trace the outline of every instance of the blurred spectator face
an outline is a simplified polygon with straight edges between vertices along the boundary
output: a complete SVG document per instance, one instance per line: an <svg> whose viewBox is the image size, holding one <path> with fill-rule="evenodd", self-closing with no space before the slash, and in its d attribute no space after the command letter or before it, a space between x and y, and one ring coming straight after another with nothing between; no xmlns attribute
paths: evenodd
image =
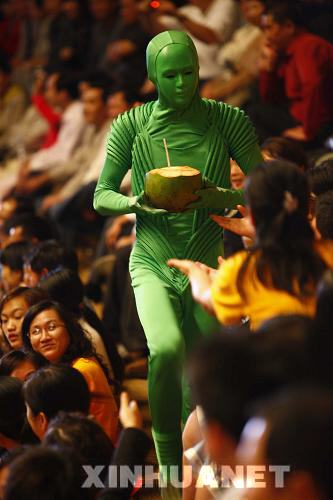
<svg viewBox="0 0 333 500"><path fill-rule="evenodd" d="M6 293L18 286L19 286L22 281L22 274L20 270L12 270L9 266L5 265L1 265L1 279L3 288Z"/></svg>
<svg viewBox="0 0 333 500"><path fill-rule="evenodd" d="M12 349L19 349L23 346L22 338L22 334L21 329L24 317L29 308L28 304L26 302L22 297L18 296L19 297L14 297L6 302L2 308L1 317L1 326L3 333L8 341Z"/></svg>
<svg viewBox="0 0 333 500"><path fill-rule="evenodd" d="M243 172L235 161L231 159L230 162L230 178L232 189L237 189L235 190L243 189L244 184L245 176Z"/></svg>
<svg viewBox="0 0 333 500"><path fill-rule="evenodd" d="M237 463L247 466L264 466L266 471L260 471L259 476L253 476L253 487L251 488L248 482L249 478L247 480L246 500L318 500L329 499L319 489L310 473L305 471L291 469L291 474L283 474L284 486L279 488L276 483L276 475L269 471L269 464L267 458L267 443L271 432L269 422L262 418L251 418L244 428L237 451ZM266 487L258 487L258 483L264 483ZM276 465L289 465L287 464L273 464ZM307 439L305 434L304 439Z"/></svg>
<svg viewBox="0 0 333 500"><path fill-rule="evenodd" d="M47 78L45 92L45 97L47 101L50 105L55 107L58 106L58 93L56 85L59 75L55 73L53 74L52 74Z"/></svg>
<svg viewBox="0 0 333 500"><path fill-rule="evenodd" d="M90 3L90 10L93 17L97 20L101 20L101 21L108 18L111 13L115 10L116 4L113 0L91 0Z"/></svg>
<svg viewBox="0 0 333 500"><path fill-rule="evenodd" d="M7 90L9 86L10 82L10 75L7 73L1 70L0 71L0 96L3 96Z"/></svg>
<svg viewBox="0 0 333 500"><path fill-rule="evenodd" d="M36 371L37 371L37 367L30 361L29 360L25 360L18 364L15 369L11 372L10 376L17 378L24 382L28 379L30 375Z"/></svg>
<svg viewBox="0 0 333 500"><path fill-rule="evenodd" d="M122 19L125 24L129 24L134 23L137 19L138 15L138 11L136 6L136 2L133 0L121 0L121 15Z"/></svg>
<svg viewBox="0 0 333 500"><path fill-rule="evenodd" d="M84 111L85 120L90 124L98 125L103 124L107 116L107 111L102 96L102 90L98 88L90 88L85 91L83 95L83 99Z"/></svg>
<svg viewBox="0 0 333 500"><path fill-rule="evenodd" d="M3 242L2 246L5 247L13 243L25 240L24 235L24 231L23 226L14 226L16 227L11 227L8 235Z"/></svg>
<svg viewBox="0 0 333 500"><path fill-rule="evenodd" d="M261 16L263 15L265 6L263 2L258 0L241 0L240 6L243 15L246 20L250 23L259 26L261 23Z"/></svg>
<svg viewBox="0 0 333 500"><path fill-rule="evenodd" d="M9 198L2 201L0 201L0 226L2 225L4 221L8 220L14 213L16 209L17 205L17 201L13 198Z"/></svg>
<svg viewBox="0 0 333 500"><path fill-rule="evenodd" d="M26 286L33 288L33 287L37 286L40 280L40 275L36 272L32 270L30 264L25 264L24 266L23 281Z"/></svg>
<svg viewBox="0 0 333 500"><path fill-rule="evenodd" d="M68 18L73 19L78 17L80 12L80 10L78 2L74 0L63 0L62 5L62 10L66 15Z"/></svg>
<svg viewBox="0 0 333 500"><path fill-rule="evenodd" d="M261 25L265 35L266 42L268 46L274 49L279 51L283 51L287 47L295 33L295 25L291 21L287 21L282 24L277 23L274 19L272 15L268 14L263 16Z"/></svg>
<svg viewBox="0 0 333 500"><path fill-rule="evenodd" d="M31 345L33 350L39 353L51 363L56 363L60 361L69 346L70 342L69 334L58 313L52 309L48 309L38 313L31 323L29 330L29 336Z"/></svg>
<svg viewBox="0 0 333 500"><path fill-rule="evenodd" d="M114 119L120 114L128 110L130 107L126 100L125 93L121 91L119 91L109 96L107 103L107 110L108 116L110 119Z"/></svg>

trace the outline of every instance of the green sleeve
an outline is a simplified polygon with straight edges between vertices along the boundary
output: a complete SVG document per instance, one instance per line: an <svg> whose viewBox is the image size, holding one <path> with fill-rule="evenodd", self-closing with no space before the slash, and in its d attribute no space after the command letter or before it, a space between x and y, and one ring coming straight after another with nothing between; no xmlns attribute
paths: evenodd
<svg viewBox="0 0 333 500"><path fill-rule="evenodd" d="M230 155L237 163L246 175L254 168L263 161L255 129L243 110L223 104L225 113L227 113L228 119L224 121L225 125L223 129L223 133L226 138L226 142L229 148ZM245 205L244 196L242 190L229 190L223 193L223 203L226 208L235 208L238 204Z"/></svg>
<svg viewBox="0 0 333 500"><path fill-rule="evenodd" d="M263 161L255 130L249 119L245 114L243 110L221 103L223 115L222 125L222 132L230 152L230 156L234 159L245 174L247 175L252 169Z"/></svg>
<svg viewBox="0 0 333 500"><path fill-rule="evenodd" d="M131 167L132 161L132 146L135 136L134 129L130 127L131 121L129 113L124 113L117 118L113 124L107 141L106 158L103 169L98 180L94 196L94 209L102 215L118 215L130 213L134 211L131 205L132 199L119 193L119 189L124 176Z"/></svg>

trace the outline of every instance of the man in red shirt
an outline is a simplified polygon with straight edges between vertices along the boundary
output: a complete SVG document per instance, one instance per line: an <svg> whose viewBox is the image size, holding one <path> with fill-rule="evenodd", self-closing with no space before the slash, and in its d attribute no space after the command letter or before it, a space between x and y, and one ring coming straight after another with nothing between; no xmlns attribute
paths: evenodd
<svg viewBox="0 0 333 500"><path fill-rule="evenodd" d="M262 27L265 34L265 43L261 64L259 82L260 95L262 103L255 107L250 114L258 128L259 135L265 136L278 133L288 138L312 145L321 144L328 135L333 132L333 45L321 38L306 31L302 26L301 17L298 9L294 2L279 2L268 7L262 21Z"/></svg>

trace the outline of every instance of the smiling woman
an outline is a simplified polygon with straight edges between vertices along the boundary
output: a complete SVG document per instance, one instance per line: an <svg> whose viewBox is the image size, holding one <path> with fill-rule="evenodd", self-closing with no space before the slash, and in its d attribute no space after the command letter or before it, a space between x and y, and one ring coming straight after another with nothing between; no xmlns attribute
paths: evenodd
<svg viewBox="0 0 333 500"><path fill-rule="evenodd" d="M116 441L118 430L118 410L112 390L108 382L108 373L102 364L91 343L80 325L64 307L54 301L44 301L31 308L25 317L22 326L23 338L25 346L40 354L51 363L65 363L78 370L84 377L88 385L91 396L90 413L103 428L112 441Z"/></svg>

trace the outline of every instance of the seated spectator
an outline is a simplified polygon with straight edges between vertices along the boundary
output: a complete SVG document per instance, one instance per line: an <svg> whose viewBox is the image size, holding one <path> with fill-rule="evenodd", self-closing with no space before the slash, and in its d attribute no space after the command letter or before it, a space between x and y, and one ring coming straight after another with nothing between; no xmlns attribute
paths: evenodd
<svg viewBox="0 0 333 500"><path fill-rule="evenodd" d="M28 379L30 375L46 364L44 358L33 351L26 352L22 350L15 350L8 353L1 357L0 362L0 375L11 376L19 379L23 382Z"/></svg>
<svg viewBox="0 0 333 500"><path fill-rule="evenodd" d="M109 42L106 50L105 63L105 70L112 81L122 88L126 88L130 81L132 87L138 89L142 86L146 78L145 55L145 51L149 41L149 37L139 22L139 10L136 0L120 0L120 9L119 22L113 33L113 40Z"/></svg>
<svg viewBox="0 0 333 500"><path fill-rule="evenodd" d="M88 2L84 0L62 0L62 15L58 27L57 37L53 39L50 48L49 62L48 67L53 71L65 71L82 70L89 45L90 32L89 27L90 22L88 8Z"/></svg>
<svg viewBox="0 0 333 500"><path fill-rule="evenodd" d="M41 150L31 156L31 158L22 162L18 176L18 181L15 188L15 192L27 195L32 192L36 191L45 184L47 177L46 172L51 169L57 164L68 160L73 152L79 141L84 128L82 105L78 100L78 81L72 76L56 75L54 74L49 76L49 84L48 99L50 103L52 94L52 105L60 110L61 114L61 119L59 133L56 141L53 145L46 149Z"/></svg>
<svg viewBox="0 0 333 500"><path fill-rule="evenodd" d="M5 295L0 303L0 314L1 330L9 349L17 350L23 348L22 331L22 324L25 315L31 306L46 298L46 293L43 291L38 289L23 287L22 286L12 290L9 294Z"/></svg>
<svg viewBox="0 0 333 500"><path fill-rule="evenodd" d="M249 113L262 141L268 136L282 134L286 137L301 142L309 146L321 145L324 140L333 130L333 99L330 90L333 84L333 46L325 40L304 30L299 10L296 2L290 2L280 1L269 5L263 18L263 28L265 35L266 45L264 49L264 56L261 63L260 82L260 94L262 102L258 104L253 103Z"/></svg>
<svg viewBox="0 0 333 500"><path fill-rule="evenodd" d="M237 3L233 0L190 0L185 6L178 8L174 2L162 1L157 9L150 9L150 11L148 6L145 11L148 18L146 25L146 29L153 35L166 30L177 30L186 31L192 38L198 52L200 71L200 79L205 80L219 76L220 71L217 61L217 56L219 45L228 41L236 28L239 20L239 13Z"/></svg>
<svg viewBox="0 0 333 500"><path fill-rule="evenodd" d="M202 97L220 100L229 104L236 106L241 106L249 97L249 87L254 82L258 75L259 70L258 63L261 48L262 38L262 33L260 29L261 17L265 8L265 4L264 0L240 0L240 7L245 23L233 33L231 39L222 46L218 54L217 61L220 67L220 75L204 84L201 89L201 93Z"/></svg>
<svg viewBox="0 0 333 500"><path fill-rule="evenodd" d="M32 213L25 212L15 214L4 222L2 230L3 234L2 248L12 243L20 241L28 241L33 244L50 239L55 237L55 233L50 222L43 218L35 215Z"/></svg>
<svg viewBox="0 0 333 500"><path fill-rule="evenodd" d="M261 150L264 160L267 161L276 159L283 160L293 163L303 170L305 173L308 169L308 160L304 150L301 144L294 141L290 139L283 137L269 137L263 142L261 146Z"/></svg>
<svg viewBox="0 0 333 500"><path fill-rule="evenodd" d="M202 342L190 356L188 370L193 400L201 408L192 414L186 425L183 436L185 464L192 465L193 477L198 478L201 466L211 464L216 472L216 489L221 482L219 465L228 466L234 471L237 464L236 449L242 430L247 419L248 408L254 405L257 399L266 397L296 382L301 382L308 378L307 341L312 325L311 319L295 316L277 318L266 323L255 336L238 329L234 330L232 335L228 332L222 332ZM194 498L193 488L186 488L183 493L186 500Z"/></svg>
<svg viewBox="0 0 333 500"><path fill-rule="evenodd" d="M114 379L114 372L103 340L106 336L102 327L98 332L89 321L92 311L87 316L86 311L87 307L84 303L84 286L78 274L69 269L63 268L50 273L44 278L40 284L40 288L46 292L51 300L58 302L68 309L76 318L84 331L90 340L96 352L107 368L111 377ZM113 359L117 348L113 345ZM109 347L112 342L107 342Z"/></svg>
<svg viewBox="0 0 333 500"><path fill-rule="evenodd" d="M73 250L65 249L55 240L46 240L33 247L29 254L25 254L24 265L24 275L23 280L26 285L32 287L37 286L37 284L51 272L60 267L60 266L69 268L76 272L78 269L78 261L76 253Z"/></svg>
<svg viewBox="0 0 333 500"><path fill-rule="evenodd" d="M245 465L266 465L266 470L262 473L261 480L266 484L265 489L253 487L247 491L251 499L256 500L264 498L276 500L282 497L287 500L328 500L332 498L333 490L331 477L333 450L333 395L331 391L325 391L318 388L312 390L308 388L303 390L293 390L262 404L245 426L237 453L239 462ZM283 485L277 483L277 475L268 471L270 466L287 465L288 469L283 475Z"/></svg>
<svg viewBox="0 0 333 500"><path fill-rule="evenodd" d="M118 0L89 0L90 13L92 17L91 35L90 42L86 59L86 67L88 71L96 70L100 70L104 69L106 51L108 43L113 39L113 34L118 22Z"/></svg>
<svg viewBox="0 0 333 500"><path fill-rule="evenodd" d="M329 190L322 194L317 197L315 201L315 213L313 223L317 232L319 238L333 240L333 190Z"/></svg>
<svg viewBox="0 0 333 500"><path fill-rule="evenodd" d="M22 382L16 378L7 376L1 376L0 379L0 451L2 447L2 454L4 450L9 450L19 446L22 438L25 421L25 406L22 391Z"/></svg>
<svg viewBox="0 0 333 500"><path fill-rule="evenodd" d="M99 155L101 148L105 149L105 144L110 125L106 104L108 97L108 91L104 84L97 81L95 82L90 82L89 88L85 90L82 97L85 122L86 126L80 141L70 159L66 162L59 163L51 170L46 174L47 182L52 184L54 191L42 201L41 207L41 211L48 212L52 219L57 220L63 212L66 212L66 219L68 222L68 201L79 191L92 181L94 178L87 178L91 170L91 166L96 163L96 159ZM66 224L63 230L63 224L59 224L60 233L64 242L67 246L71 246L73 242L72 240L67 241ZM91 223L97 224L97 215L96 214ZM75 225L77 226L79 220L75 219ZM87 220L83 220L83 224L88 224ZM101 168L99 164L97 177ZM92 205L92 195L91 197L90 205ZM81 228L77 228L79 232Z"/></svg>
<svg viewBox="0 0 333 500"><path fill-rule="evenodd" d="M134 92L117 90L109 95L100 82L90 82L88 89L84 93L85 113L86 120L95 127L95 134L90 134L90 139L84 142L72 159L70 169L67 163L62 167L65 172L72 171L73 175L68 180L56 193L44 198L41 207L42 211L47 211L49 217L56 223L64 245L69 248L76 244L78 236L83 233L100 231L104 219L100 218L96 212L92 210L93 196L98 178L105 159L105 146L110 124L120 113L129 110L138 100L138 95ZM126 181L122 185L123 189Z"/></svg>
<svg viewBox="0 0 333 500"><path fill-rule="evenodd" d="M29 248L29 244L23 241L21 242L13 243L7 246L2 250L0 255L1 273L1 286L5 293L7 293L22 284L23 279L23 275L24 255L28 252Z"/></svg>
<svg viewBox="0 0 333 500"><path fill-rule="evenodd" d="M59 365L53 364L40 369L29 377L24 384L23 393L27 410L27 419L34 433L41 440L46 432L50 420L56 416L60 411L79 412L87 415L89 410L90 398L89 390L84 377L78 371L67 365Z"/></svg>
<svg viewBox="0 0 333 500"><path fill-rule="evenodd" d="M243 248L245 240L245 246L249 244L251 238L254 234L254 229L244 206L238 206L238 212L231 211L227 216L212 215L211 218L224 229L224 257L227 258ZM289 139L282 137L270 137L261 145L261 149L264 160L267 161L276 159L283 160L293 163L300 167L303 172L307 170L308 164L306 156L301 145ZM230 178L232 189L243 189L245 180L245 175L234 160L231 160ZM241 232L245 229L245 233ZM250 231L250 234L246 231Z"/></svg>
<svg viewBox="0 0 333 500"><path fill-rule="evenodd" d="M251 328L255 330L264 321L276 315L287 314L302 314L314 316L316 300L315 287L327 267L333 268L332 243L328 241L315 242L314 234L308 221L309 205L309 191L305 175L294 165L279 161L264 163L249 174L245 192L253 223L256 229L256 243L246 252L240 252L223 263L216 275L210 271L191 261L171 260L168 265L176 267L189 276L195 299L216 315L222 324L229 325L239 323L246 317L250 319Z"/></svg>
<svg viewBox="0 0 333 500"><path fill-rule="evenodd" d="M24 497L33 499L48 500L93 500L92 491L88 488L82 488L83 481L85 479L82 468L76 456L66 453L42 447L35 447L27 450L11 462L8 466L8 474L4 490L4 500L17 500Z"/></svg>
<svg viewBox="0 0 333 500"><path fill-rule="evenodd" d="M109 438L101 427L90 418L80 414L60 412L50 422L42 441L43 445L60 451L64 450L75 452L83 466L89 464L91 467L104 466L107 474L114 450L114 448ZM99 477L103 480L103 475Z"/></svg>
<svg viewBox="0 0 333 500"><path fill-rule="evenodd" d="M11 82L11 67L2 57L0 60L0 142L2 143L10 127L16 123L22 118L25 108L25 97L23 91L16 85Z"/></svg>
<svg viewBox="0 0 333 500"><path fill-rule="evenodd" d="M104 369L95 352L90 341L84 333L81 327L74 318L63 306L51 301L44 301L31 308L25 317L22 328L25 346L36 351L46 358L51 363L67 363L82 373L87 382L91 396L90 413L103 428L114 444L115 443L118 431L118 410L112 390L108 382L106 369Z"/></svg>
<svg viewBox="0 0 333 500"><path fill-rule="evenodd" d="M314 195L318 196L324 193L329 190L333 190L333 160L328 160L323 162L318 165L314 166L309 169L307 174L311 190Z"/></svg>

